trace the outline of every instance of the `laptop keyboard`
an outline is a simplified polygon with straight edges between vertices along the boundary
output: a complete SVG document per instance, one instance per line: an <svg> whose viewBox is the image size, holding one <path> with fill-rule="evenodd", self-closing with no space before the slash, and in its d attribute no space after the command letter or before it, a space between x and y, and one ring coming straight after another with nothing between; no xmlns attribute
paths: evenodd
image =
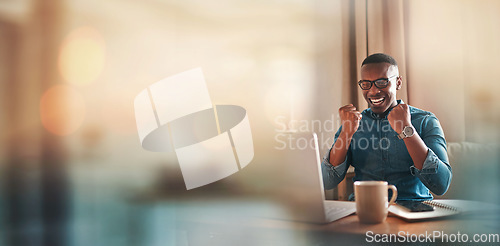
<svg viewBox="0 0 500 246"><path fill-rule="evenodd" d="M337 220L347 216L355 212L356 208L354 203L347 202L333 201L326 201L324 202L325 214L326 220L329 222Z"/></svg>
<svg viewBox="0 0 500 246"><path fill-rule="evenodd" d="M336 207L330 206L325 208L325 212L327 216L333 216L333 215L345 212L347 210L348 210L347 208L343 207Z"/></svg>

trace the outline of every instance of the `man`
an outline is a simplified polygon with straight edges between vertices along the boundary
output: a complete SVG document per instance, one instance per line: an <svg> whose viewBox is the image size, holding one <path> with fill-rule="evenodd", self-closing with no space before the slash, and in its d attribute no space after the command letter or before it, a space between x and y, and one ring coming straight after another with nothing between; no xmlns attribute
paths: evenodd
<svg viewBox="0 0 500 246"><path fill-rule="evenodd" d="M325 189L332 189L344 179L347 169L352 165L355 169L354 181L365 180L382 180L396 186L398 190L398 200L425 200L433 198L430 191L437 195L442 195L448 190L452 175L446 150L446 143L442 129L438 120L434 114L408 105L401 100L396 100L396 93L401 88L402 82L395 59L385 54L378 53L369 56L363 61L361 69L361 79L358 84L369 107L361 113L351 104L343 106L339 110L342 125L335 135L335 140L333 146L325 156L322 165L322 170Z"/></svg>

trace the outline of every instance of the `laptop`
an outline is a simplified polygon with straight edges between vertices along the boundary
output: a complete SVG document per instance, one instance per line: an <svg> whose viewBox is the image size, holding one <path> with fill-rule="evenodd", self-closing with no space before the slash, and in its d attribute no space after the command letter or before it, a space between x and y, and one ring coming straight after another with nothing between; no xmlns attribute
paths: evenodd
<svg viewBox="0 0 500 246"><path fill-rule="evenodd" d="M283 133L275 139L282 142L279 146L278 151L282 161L278 164L281 171L279 175L281 191L281 197L285 196L286 203L288 210L288 220L315 223L328 223L342 218L355 213L356 207L354 202L325 200L323 181L321 169L321 163L322 159L319 152L318 137L316 133Z"/></svg>

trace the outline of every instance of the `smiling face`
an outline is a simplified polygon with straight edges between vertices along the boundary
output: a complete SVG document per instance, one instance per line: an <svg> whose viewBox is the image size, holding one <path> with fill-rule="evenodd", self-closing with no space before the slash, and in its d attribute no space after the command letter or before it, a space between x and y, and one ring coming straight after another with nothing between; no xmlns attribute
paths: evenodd
<svg viewBox="0 0 500 246"><path fill-rule="evenodd" d="M388 63L383 62L381 63L372 63L366 64L361 67L361 80L368 80L372 81L383 78L391 78L387 87L382 89L378 88L373 84L369 90L362 90L364 97L372 111L377 114L382 115L389 109L397 105L396 96L396 91L401 88L402 80L398 73L397 67Z"/></svg>

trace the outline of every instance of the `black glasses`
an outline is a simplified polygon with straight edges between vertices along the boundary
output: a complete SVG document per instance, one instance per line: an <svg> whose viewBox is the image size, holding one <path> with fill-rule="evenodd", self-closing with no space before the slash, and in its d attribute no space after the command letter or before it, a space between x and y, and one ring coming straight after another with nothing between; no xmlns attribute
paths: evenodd
<svg viewBox="0 0 500 246"><path fill-rule="evenodd" d="M388 78L381 78L373 81L367 80L360 80L358 83L358 84L362 90L369 90L372 86L374 83L377 88L382 89L387 87L391 78L397 77L397 75L395 75Z"/></svg>

